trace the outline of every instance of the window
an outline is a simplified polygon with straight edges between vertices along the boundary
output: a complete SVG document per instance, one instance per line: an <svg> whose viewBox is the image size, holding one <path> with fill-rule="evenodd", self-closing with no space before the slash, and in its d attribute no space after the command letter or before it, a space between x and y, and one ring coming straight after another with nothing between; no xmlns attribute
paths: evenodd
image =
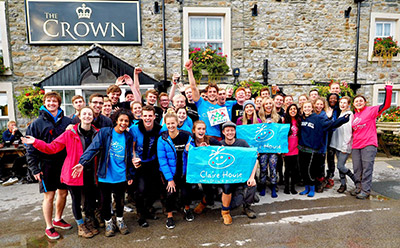
<svg viewBox="0 0 400 248"><path fill-rule="evenodd" d="M230 8L220 7L222 8L196 7L183 7L183 50L184 62L189 58L189 48L199 47L202 48L210 45L214 49L220 48L223 53L228 56L227 65L231 66L231 17Z"/></svg>
<svg viewBox="0 0 400 248"><path fill-rule="evenodd" d="M376 24L375 38L383 38L391 36L393 37L394 35L394 30L395 22L379 21L377 21Z"/></svg>
<svg viewBox="0 0 400 248"><path fill-rule="evenodd" d="M370 29L369 38L369 42L368 61L378 61L378 58L372 56L374 48L374 42L376 38L382 38L390 36L396 41L400 41L400 14L384 13L376 13L371 13ZM400 56L396 56L392 58L392 61L400 61Z"/></svg>
<svg viewBox="0 0 400 248"><path fill-rule="evenodd" d="M189 48L193 48L197 47L204 48L210 46L214 49L220 48L223 53L223 17L209 17L193 16L189 18Z"/></svg>
<svg viewBox="0 0 400 248"><path fill-rule="evenodd" d="M3 83L0 83L0 90L1 88L0 95L0 129L7 127L7 122L10 120L15 120L14 102L13 93L12 83L5 82L1 82Z"/></svg>
<svg viewBox="0 0 400 248"><path fill-rule="evenodd" d="M398 91L392 91L392 92L391 106L395 106L399 105L397 103L398 95ZM385 97L385 91L381 91L381 89L378 93L378 105L380 105L384 103Z"/></svg>
<svg viewBox="0 0 400 248"><path fill-rule="evenodd" d="M6 23L6 19L5 2L0 2L0 57L3 57L3 62L4 66L9 68L10 66L10 61L8 45L7 27ZM2 74L8 75L12 75L11 70L7 70L7 71Z"/></svg>
<svg viewBox="0 0 400 248"><path fill-rule="evenodd" d="M54 91L59 93L62 99L61 106L61 107L64 111L64 115L70 115L76 112L72 105L72 98L75 94L75 90L54 90Z"/></svg>

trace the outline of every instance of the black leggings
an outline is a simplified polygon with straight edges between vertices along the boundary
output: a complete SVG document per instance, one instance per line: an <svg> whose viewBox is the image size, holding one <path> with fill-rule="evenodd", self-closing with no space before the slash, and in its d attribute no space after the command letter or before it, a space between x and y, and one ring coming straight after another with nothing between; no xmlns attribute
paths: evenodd
<svg viewBox="0 0 400 248"><path fill-rule="evenodd" d="M167 192L166 205L166 213L171 212L176 209L175 208L179 194L179 190L181 194L181 199L183 206L187 206L191 204L190 192L191 194L191 185L187 183L186 184L186 179L185 177L183 178L174 178L174 180L176 187L175 186L176 190L175 192ZM168 181L165 182L168 183Z"/></svg>
<svg viewBox="0 0 400 248"><path fill-rule="evenodd" d="M112 193L114 194L114 198L116 205L116 216L119 217L123 217L124 205L124 198L127 184L126 182L116 183L104 183L100 182L98 183L102 197L102 205L101 210L102 218L107 221L111 219L111 211Z"/></svg>
<svg viewBox="0 0 400 248"><path fill-rule="evenodd" d="M136 192L135 196L135 200L138 214L140 214L143 218L148 212L148 210L154 203L160 195L160 191L161 177L158 167L158 162L154 161L150 163L142 163L141 167L136 170L134 188Z"/></svg>
<svg viewBox="0 0 400 248"><path fill-rule="evenodd" d="M316 153L311 153L300 151L299 152L299 157L301 172L302 178L303 176L303 181L305 185L316 185L317 183L317 178L320 177L321 173L321 169L324 162L324 154Z"/></svg>
<svg viewBox="0 0 400 248"><path fill-rule="evenodd" d="M67 186L71 196L72 200L72 211L74 216L76 220L78 220L82 219L82 214L81 203L82 195L85 195L84 196L85 202L84 200L85 212L86 216L89 217L93 218L94 216L95 200L95 195L93 195L93 191L89 189L85 186Z"/></svg>
<svg viewBox="0 0 400 248"><path fill-rule="evenodd" d="M298 182L298 155L293 155L291 156L286 156L284 157L285 163L285 170L284 174L285 180L285 184L288 185L290 184L293 185Z"/></svg>

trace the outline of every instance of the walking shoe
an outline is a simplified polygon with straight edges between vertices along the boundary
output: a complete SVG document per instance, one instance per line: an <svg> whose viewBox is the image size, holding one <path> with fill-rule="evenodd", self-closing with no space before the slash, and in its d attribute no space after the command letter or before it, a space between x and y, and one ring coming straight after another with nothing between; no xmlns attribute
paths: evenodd
<svg viewBox="0 0 400 248"><path fill-rule="evenodd" d="M18 182L20 180L16 177L11 177L13 178L10 178L5 182L2 183L2 186L9 186L14 184Z"/></svg>
<svg viewBox="0 0 400 248"><path fill-rule="evenodd" d="M255 219L257 217L255 212L249 207L247 206L248 207L243 207L243 214L245 214L248 218L253 219Z"/></svg>
<svg viewBox="0 0 400 248"><path fill-rule="evenodd" d="M87 227L83 222L82 224L78 225L78 236L86 238L92 238L94 235Z"/></svg>
<svg viewBox="0 0 400 248"><path fill-rule="evenodd" d="M72 229L72 226L66 222L62 219L61 219L58 221L53 220L53 222L52 222L54 227L55 227L66 230Z"/></svg>
<svg viewBox="0 0 400 248"><path fill-rule="evenodd" d="M91 233L93 233L93 235L95 235L99 234L99 230L95 227L95 223L93 219L91 218L87 218L85 222L86 227L88 228Z"/></svg>
<svg viewBox="0 0 400 248"><path fill-rule="evenodd" d="M99 210L95 210L95 217L98 224L98 227L102 228L105 227L105 223L104 219L101 218L101 212Z"/></svg>
<svg viewBox="0 0 400 248"><path fill-rule="evenodd" d="M329 189L333 187L334 185L334 180L330 178L328 179L327 180L327 185L326 183L325 188L328 188Z"/></svg>
<svg viewBox="0 0 400 248"><path fill-rule="evenodd" d="M125 205L124 208L124 212L132 212L135 211L131 208Z"/></svg>
<svg viewBox="0 0 400 248"><path fill-rule="evenodd" d="M146 219L139 218L138 223L140 227L145 228L149 227L149 225L147 221L146 220Z"/></svg>
<svg viewBox="0 0 400 248"><path fill-rule="evenodd" d="M298 193L295 188L293 184L290 190L291 194L297 194Z"/></svg>
<svg viewBox="0 0 400 248"><path fill-rule="evenodd" d="M289 187L288 185L285 185L284 190L285 195L286 194L290 194Z"/></svg>
<svg viewBox="0 0 400 248"><path fill-rule="evenodd" d="M173 219L173 217L169 217L168 219L167 217L166 226L168 229L172 229L175 228L175 223Z"/></svg>
<svg viewBox="0 0 400 248"><path fill-rule="evenodd" d="M206 205L201 201L194 209L194 213L199 214L201 214L204 210L206 207Z"/></svg>
<svg viewBox="0 0 400 248"><path fill-rule="evenodd" d="M353 196L357 196L361 191L361 189L359 188L354 189L352 192L351 190L351 195Z"/></svg>
<svg viewBox="0 0 400 248"><path fill-rule="evenodd" d="M232 223L232 218L230 214L230 210L221 210L221 214L223 218L223 223L226 225L231 225Z"/></svg>
<svg viewBox="0 0 400 248"><path fill-rule="evenodd" d="M184 209L184 217L186 220L186 221L190 222L194 220L194 216L192 210L190 209Z"/></svg>
<svg viewBox="0 0 400 248"><path fill-rule="evenodd" d="M369 198L369 194L366 193L361 191L360 193L356 195L356 198L358 199L365 200L363 199L368 199Z"/></svg>
<svg viewBox="0 0 400 248"><path fill-rule="evenodd" d="M48 238L53 240L58 239L60 238L60 234L56 231L54 227L53 227L49 229L47 229L46 228L45 233Z"/></svg>
<svg viewBox="0 0 400 248"><path fill-rule="evenodd" d="M339 193L344 193L346 191L347 187L346 185L341 185L337 191Z"/></svg>
<svg viewBox="0 0 400 248"><path fill-rule="evenodd" d="M129 229L128 228L124 222L123 218L122 220L117 220L117 226L121 234L125 235L129 233Z"/></svg>
<svg viewBox="0 0 400 248"><path fill-rule="evenodd" d="M107 237L111 237L115 235L115 226L112 219L109 221L105 222L105 236Z"/></svg>

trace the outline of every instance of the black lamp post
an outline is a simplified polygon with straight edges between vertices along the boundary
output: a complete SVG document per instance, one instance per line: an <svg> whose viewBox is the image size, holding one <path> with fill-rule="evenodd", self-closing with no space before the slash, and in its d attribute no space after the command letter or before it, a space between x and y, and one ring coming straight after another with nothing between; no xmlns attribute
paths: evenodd
<svg viewBox="0 0 400 248"><path fill-rule="evenodd" d="M97 80L98 78L98 76L101 75L102 69L102 63L103 59L102 56L96 51L94 50L88 54L87 55L87 56L92 73L96 78Z"/></svg>

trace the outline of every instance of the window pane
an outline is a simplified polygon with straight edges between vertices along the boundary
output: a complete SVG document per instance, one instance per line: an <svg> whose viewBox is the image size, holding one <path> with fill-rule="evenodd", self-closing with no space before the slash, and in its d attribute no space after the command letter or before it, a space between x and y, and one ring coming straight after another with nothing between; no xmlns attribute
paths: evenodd
<svg viewBox="0 0 400 248"><path fill-rule="evenodd" d="M192 40L196 40L200 39L201 40L205 39L205 18L190 18L190 39Z"/></svg>
<svg viewBox="0 0 400 248"><path fill-rule="evenodd" d="M208 45L211 45L211 49L216 50L220 50L217 52L223 52L222 43L208 43ZM221 50L218 49L221 48Z"/></svg>
<svg viewBox="0 0 400 248"><path fill-rule="evenodd" d="M72 105L66 105L64 109L65 109L65 111L64 115L70 115L76 112L75 111L75 110Z"/></svg>
<svg viewBox="0 0 400 248"><path fill-rule="evenodd" d="M5 93L0 93L0 116L8 116L8 103L7 94Z"/></svg>
<svg viewBox="0 0 400 248"><path fill-rule="evenodd" d="M379 92L378 95L378 104L382 104L384 102L385 92Z"/></svg>
<svg viewBox="0 0 400 248"><path fill-rule="evenodd" d="M381 37L383 33L383 24L379 23L377 23L376 26L376 35L374 36Z"/></svg>
<svg viewBox="0 0 400 248"><path fill-rule="evenodd" d="M192 42L189 44L189 48L191 49L198 48L204 48L206 45L206 43L200 42Z"/></svg>
<svg viewBox="0 0 400 248"><path fill-rule="evenodd" d="M384 23L384 36L386 37L391 36L391 25L390 23L386 23L385 25Z"/></svg>
<svg viewBox="0 0 400 248"><path fill-rule="evenodd" d="M211 18L207 19L207 29L208 39L211 40L217 40L222 39L222 32L221 19L219 18Z"/></svg>
<svg viewBox="0 0 400 248"><path fill-rule="evenodd" d="M64 91L65 95L65 99L62 100L67 104L71 104L72 102L72 98L75 94L75 90L66 90Z"/></svg>
<svg viewBox="0 0 400 248"><path fill-rule="evenodd" d="M2 119L0 121L0 129L2 130L7 128L7 126L8 120Z"/></svg>

